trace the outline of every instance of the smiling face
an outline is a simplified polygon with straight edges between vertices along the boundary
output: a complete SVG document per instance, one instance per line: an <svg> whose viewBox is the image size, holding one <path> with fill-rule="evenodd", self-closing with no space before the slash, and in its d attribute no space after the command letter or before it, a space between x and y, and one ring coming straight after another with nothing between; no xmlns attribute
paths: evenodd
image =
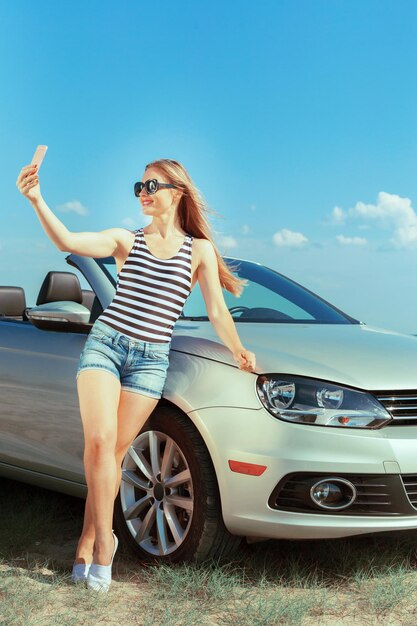
<svg viewBox="0 0 417 626"><path fill-rule="evenodd" d="M148 195L145 187L140 191L139 200L142 206L143 213L147 215L160 215L170 210L175 209L178 204L181 194L180 190L169 188L160 188L155 194ZM161 183L171 183L164 174L155 168L151 167L146 169L141 180L144 182L150 179L156 179Z"/></svg>

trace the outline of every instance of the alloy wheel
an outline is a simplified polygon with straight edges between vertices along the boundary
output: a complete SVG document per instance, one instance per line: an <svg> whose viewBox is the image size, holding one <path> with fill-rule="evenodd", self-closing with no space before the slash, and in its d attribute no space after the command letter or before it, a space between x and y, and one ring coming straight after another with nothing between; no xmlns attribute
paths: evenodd
<svg viewBox="0 0 417 626"><path fill-rule="evenodd" d="M172 438L160 431L150 430L142 433L134 440L126 455L122 465L122 480L120 488L120 498L126 525L134 539L143 550L152 555L159 556L167 555L178 550L188 533L192 519L194 504L193 483L188 463L180 448Z"/></svg>

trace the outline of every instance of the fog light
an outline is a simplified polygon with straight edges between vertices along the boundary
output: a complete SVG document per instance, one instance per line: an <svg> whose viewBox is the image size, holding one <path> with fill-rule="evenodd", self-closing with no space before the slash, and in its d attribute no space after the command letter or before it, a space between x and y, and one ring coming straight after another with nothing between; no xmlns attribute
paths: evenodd
<svg viewBox="0 0 417 626"><path fill-rule="evenodd" d="M310 488L310 495L311 499L316 506L328 510L340 510L348 507L356 500L356 488L352 483L344 479L330 477L317 482Z"/></svg>

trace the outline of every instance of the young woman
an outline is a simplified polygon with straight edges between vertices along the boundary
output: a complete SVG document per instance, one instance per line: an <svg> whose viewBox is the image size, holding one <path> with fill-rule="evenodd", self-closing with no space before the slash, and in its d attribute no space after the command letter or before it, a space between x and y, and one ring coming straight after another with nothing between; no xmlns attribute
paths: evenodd
<svg viewBox="0 0 417 626"><path fill-rule="evenodd" d="M254 371L256 356L242 345L223 297L222 287L239 296L246 282L233 275L213 244L205 213L208 209L186 170L177 160L161 159L148 164L141 181L135 184L134 191L142 205L143 214L153 217L150 224L133 232L123 228L111 228L96 232L70 232L50 210L41 195L37 167L29 165L22 168L16 183L20 192L31 202L47 235L60 250L98 258L110 256L115 258L118 275L117 289L112 301L94 322L81 354L77 374L77 387L85 441L84 466L88 489L83 528L78 544L72 574L73 582L87 581L87 586L98 591L107 591L111 582L111 568L118 541L112 530L113 506L121 481L121 463L128 449L161 397L168 367L172 331L187 298L198 279L206 305L209 318L222 341L231 351L241 370Z"/></svg>

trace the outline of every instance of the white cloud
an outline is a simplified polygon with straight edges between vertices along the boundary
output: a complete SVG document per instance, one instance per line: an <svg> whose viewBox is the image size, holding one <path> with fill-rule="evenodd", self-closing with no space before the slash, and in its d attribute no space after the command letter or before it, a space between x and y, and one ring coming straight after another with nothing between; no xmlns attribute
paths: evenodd
<svg viewBox="0 0 417 626"><path fill-rule="evenodd" d="M363 245L367 243L367 241L365 238L357 237L346 237L342 235L339 235L335 237L339 242L340 243L344 245Z"/></svg>
<svg viewBox="0 0 417 626"><path fill-rule="evenodd" d="M136 222L137 223L133 218L129 217L126 217L121 220L122 224L126 225L127 226L136 226Z"/></svg>
<svg viewBox="0 0 417 626"><path fill-rule="evenodd" d="M226 236L220 235L217 237L217 241L216 244L219 248L224 249L228 249L235 248L238 246L237 242L235 238L231 236Z"/></svg>
<svg viewBox="0 0 417 626"><path fill-rule="evenodd" d="M346 215L345 211L341 208L337 206L335 206L332 211L331 218L331 222L334 224L342 224L344 223L346 219Z"/></svg>
<svg viewBox="0 0 417 626"><path fill-rule="evenodd" d="M382 227L392 229L392 236L389 241L397 248L404 248L417 246L417 215L411 204L411 199L382 191L378 193L376 204L367 204L361 201L347 211L347 217L352 218L359 219L365 222L373 222Z"/></svg>
<svg viewBox="0 0 417 626"><path fill-rule="evenodd" d="M77 200L73 200L75 201L70 201L56 207L56 210L60 212L74 212L80 215L84 216L89 214L89 210Z"/></svg>
<svg viewBox="0 0 417 626"><path fill-rule="evenodd" d="M242 233L242 234L247 235L250 231L250 227L246 224L244 224L241 229Z"/></svg>
<svg viewBox="0 0 417 626"><path fill-rule="evenodd" d="M250 207L251 210L253 211L257 210L255 209L257 208L255 204L252 204Z"/></svg>
<svg viewBox="0 0 417 626"><path fill-rule="evenodd" d="M281 231L277 231L273 236L273 240L275 244L280 247L300 247L307 243L308 239L301 233L292 231L287 229L282 229Z"/></svg>

